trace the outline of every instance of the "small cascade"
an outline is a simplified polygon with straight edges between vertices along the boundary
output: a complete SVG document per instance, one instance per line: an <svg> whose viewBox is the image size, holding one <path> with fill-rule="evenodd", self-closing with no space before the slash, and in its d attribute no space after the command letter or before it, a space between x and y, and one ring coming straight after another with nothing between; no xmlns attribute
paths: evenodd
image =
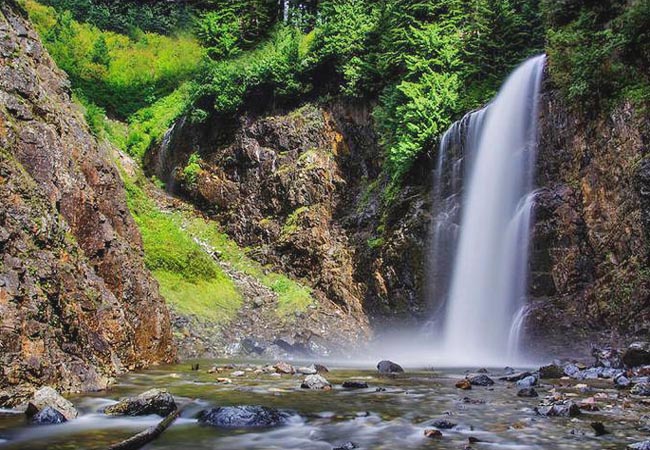
<svg viewBox="0 0 650 450"><path fill-rule="evenodd" d="M435 315L443 318L440 354L444 360L458 364L500 364L515 360L524 319L528 276L528 246L534 200L533 181L536 156L538 101L546 56L538 56L527 61L516 69L487 108L472 113L453 125L442 138L438 163L434 179L434 199L436 207L431 233L430 274Z"/></svg>

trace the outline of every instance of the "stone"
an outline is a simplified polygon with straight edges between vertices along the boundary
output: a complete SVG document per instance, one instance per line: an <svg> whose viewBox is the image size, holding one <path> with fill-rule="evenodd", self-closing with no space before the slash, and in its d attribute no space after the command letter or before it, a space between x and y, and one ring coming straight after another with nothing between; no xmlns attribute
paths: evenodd
<svg viewBox="0 0 650 450"><path fill-rule="evenodd" d="M177 408L173 396L167 390L157 389L152 389L136 396L125 398L121 400L116 404L108 407L104 410L105 414L110 415L133 416L151 415L154 414L164 417L175 411Z"/></svg>
<svg viewBox="0 0 650 450"><path fill-rule="evenodd" d="M534 397L538 397L538 393L535 389L531 387L527 387L527 388L520 389L517 393L518 398L519 397L527 397L531 398Z"/></svg>
<svg viewBox="0 0 650 450"><path fill-rule="evenodd" d="M289 364L285 362L278 362L273 366L277 372L277 373L284 374L294 374L295 372L295 368Z"/></svg>
<svg viewBox="0 0 650 450"><path fill-rule="evenodd" d="M645 396L650 396L650 384L648 383L639 383L635 385L634 385L630 391L630 393L634 395Z"/></svg>
<svg viewBox="0 0 650 450"><path fill-rule="evenodd" d="M512 368L508 366L504 368L504 375L509 376L507 375L511 375L515 373L515 370Z"/></svg>
<svg viewBox="0 0 650 450"><path fill-rule="evenodd" d="M367 382L357 381L353 380L350 380L343 382L342 387L348 389L366 389L369 387L368 386Z"/></svg>
<svg viewBox="0 0 650 450"><path fill-rule="evenodd" d="M631 344L622 355L622 362L628 367L635 367L650 364L650 342L640 341Z"/></svg>
<svg viewBox="0 0 650 450"><path fill-rule="evenodd" d="M473 387L468 379L463 379L456 382L455 387L464 390L469 390Z"/></svg>
<svg viewBox="0 0 650 450"><path fill-rule="evenodd" d="M381 360L377 365L378 371L382 374L386 374L403 373L404 371L400 365L388 360Z"/></svg>
<svg viewBox="0 0 650 450"><path fill-rule="evenodd" d="M433 429L425 429L424 432L424 436L428 438L435 439L441 439L443 436L441 431Z"/></svg>
<svg viewBox="0 0 650 450"><path fill-rule="evenodd" d="M232 372L231 376L236 377L244 377L246 374L246 372L242 371L234 371L236 372Z"/></svg>
<svg viewBox="0 0 650 450"><path fill-rule="evenodd" d="M613 368L618 369L623 367L621 352L617 349L612 348L610 347L602 348L592 347L592 355L595 359L594 366L599 367L609 368Z"/></svg>
<svg viewBox="0 0 650 450"><path fill-rule="evenodd" d="M527 377L532 376L531 372L525 372L514 373L499 378L499 380L504 381L513 382L517 382Z"/></svg>
<svg viewBox="0 0 650 450"><path fill-rule="evenodd" d="M457 424L443 418L441 418L433 421L431 425L436 428L441 429L451 429L457 426Z"/></svg>
<svg viewBox="0 0 650 450"><path fill-rule="evenodd" d="M650 440L645 440L647 441L643 441L628 445L626 448L629 450L650 450Z"/></svg>
<svg viewBox="0 0 650 450"><path fill-rule="evenodd" d="M562 377L565 373L560 366L553 364L548 365L540 367L539 371L539 375L540 379L558 379Z"/></svg>
<svg viewBox="0 0 650 450"><path fill-rule="evenodd" d="M61 396L57 391L50 387L42 387L34 393L33 397L29 402L27 406L26 413L28 417L33 417L46 408L49 407L57 411L64 416L67 421L75 419L78 415L78 413L73 404L69 401Z"/></svg>
<svg viewBox="0 0 650 450"><path fill-rule="evenodd" d="M338 447L333 448L333 450L353 450L358 448L358 445L355 443L351 441L349 441L345 443Z"/></svg>
<svg viewBox="0 0 650 450"><path fill-rule="evenodd" d="M49 406L47 406L32 417L31 421L36 424L41 425L45 425L60 424L68 421L63 414L57 410Z"/></svg>
<svg viewBox="0 0 650 450"><path fill-rule="evenodd" d="M273 408L261 406L251 406L247 405L242 406L218 407L202 411L198 416L198 423L220 428L255 428L274 427L285 424L287 420L291 415L290 413Z"/></svg>
<svg viewBox="0 0 650 450"><path fill-rule="evenodd" d="M568 402L566 403L561 403L555 404L547 408L542 414L549 417L575 417L581 414L580 409L578 405L572 402Z"/></svg>
<svg viewBox="0 0 650 450"><path fill-rule="evenodd" d="M494 385L494 381L488 376L484 374L478 374L480 375L475 375L468 378L469 381L471 385L476 386L490 386Z"/></svg>
<svg viewBox="0 0 650 450"><path fill-rule="evenodd" d="M621 375L619 376L614 378L614 382L616 387L621 389L626 388L630 386L631 382L625 375Z"/></svg>
<svg viewBox="0 0 650 450"><path fill-rule="evenodd" d="M531 375L524 378L516 382L517 387L521 389L530 388L535 385L537 384L537 378Z"/></svg>
<svg viewBox="0 0 650 450"><path fill-rule="evenodd" d="M313 375L318 373L318 372L315 368L311 367L301 367L297 369L297 372L304 375Z"/></svg>
<svg viewBox="0 0 650 450"><path fill-rule="evenodd" d="M314 368L319 374L328 373L329 371L327 367L321 364L314 364L313 366Z"/></svg>
<svg viewBox="0 0 650 450"><path fill-rule="evenodd" d="M580 372L580 368L577 365L573 364L569 364L564 367L564 373L565 375L573 378L577 377Z"/></svg>
<svg viewBox="0 0 650 450"><path fill-rule="evenodd" d="M320 375L308 375L301 384L301 388L305 389L320 390L330 390L332 387L330 383L326 379Z"/></svg>

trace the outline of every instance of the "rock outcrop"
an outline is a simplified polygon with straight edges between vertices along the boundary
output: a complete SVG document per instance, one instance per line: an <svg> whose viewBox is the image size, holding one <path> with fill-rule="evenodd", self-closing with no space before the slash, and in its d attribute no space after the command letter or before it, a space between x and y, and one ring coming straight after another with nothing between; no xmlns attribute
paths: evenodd
<svg viewBox="0 0 650 450"><path fill-rule="evenodd" d="M0 403L13 403L21 396L26 397L37 387L47 384L63 391L96 389L105 387L111 377L125 370L169 360L174 357L167 309L154 281L144 267L140 234L127 208L124 189L109 152L92 137L80 111L71 101L70 85L66 77L53 63L18 6L10 1L0 3L0 342L3 369L0 373Z"/></svg>

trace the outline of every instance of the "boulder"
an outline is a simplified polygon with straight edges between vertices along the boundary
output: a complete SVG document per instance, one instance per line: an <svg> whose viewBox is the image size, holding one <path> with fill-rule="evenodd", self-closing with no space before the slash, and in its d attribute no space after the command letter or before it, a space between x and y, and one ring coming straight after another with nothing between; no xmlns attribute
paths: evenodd
<svg viewBox="0 0 650 450"><path fill-rule="evenodd" d="M494 385L494 381L488 376L484 374L478 374L480 375L475 375L468 378L469 381L471 385L478 386L489 386Z"/></svg>
<svg viewBox="0 0 650 450"><path fill-rule="evenodd" d="M530 375L518 381L517 382L516 384L519 389L523 389L530 388L535 385L537 384L537 380L535 376Z"/></svg>
<svg viewBox="0 0 650 450"><path fill-rule="evenodd" d="M564 376L564 371L559 365L551 364L546 366L540 367L539 371L539 375L540 379L558 379Z"/></svg>
<svg viewBox="0 0 650 450"><path fill-rule="evenodd" d="M304 375L313 375L318 373L318 371L312 366L310 367L301 367L297 369L297 372Z"/></svg>
<svg viewBox="0 0 650 450"><path fill-rule="evenodd" d="M32 417L32 422L39 425L45 425L60 424L68 421L63 414L56 409L49 406L47 406Z"/></svg>
<svg viewBox="0 0 650 450"><path fill-rule="evenodd" d="M628 367L635 367L650 364L650 342L633 342L622 355L622 362Z"/></svg>
<svg viewBox="0 0 650 450"><path fill-rule="evenodd" d="M463 379L456 382L455 387L464 390L470 390L471 388L471 384L469 380L467 379Z"/></svg>
<svg viewBox="0 0 650 450"><path fill-rule="evenodd" d="M577 377L580 371L580 369L577 365L573 364L569 364L565 366L563 371L565 375L573 378Z"/></svg>
<svg viewBox="0 0 650 450"><path fill-rule="evenodd" d="M532 375L531 373L526 371L527 372L522 372L514 373L514 372L510 374L499 378L499 380L504 381L513 382L517 382L523 379Z"/></svg>
<svg viewBox="0 0 650 450"><path fill-rule="evenodd" d="M621 358L621 351L609 347L600 349L602 348L592 347L592 355L595 359L594 366L599 367L610 368L614 368L616 369L624 367Z"/></svg>
<svg viewBox="0 0 650 450"><path fill-rule="evenodd" d="M293 374L296 372L295 371L294 367L289 364L285 362L278 362L273 366L275 369L277 373L284 374Z"/></svg>
<svg viewBox="0 0 650 450"><path fill-rule="evenodd" d="M550 417L574 417L580 415L581 413L579 406L575 403L570 401L565 403L559 403L543 408L539 410L541 414Z"/></svg>
<svg viewBox="0 0 650 450"><path fill-rule="evenodd" d="M388 360L382 360L377 364L377 368L380 373L384 374L403 373L404 371L400 365Z"/></svg>
<svg viewBox="0 0 650 450"><path fill-rule="evenodd" d="M616 387L619 388L626 388L630 386L631 382L624 374L621 374L613 379Z"/></svg>
<svg viewBox="0 0 650 450"><path fill-rule="evenodd" d="M108 415L137 416L156 414L162 417L165 417L177 409L173 396L166 390L156 389L152 389L134 397L124 398L117 403L106 408L104 412Z"/></svg>
<svg viewBox="0 0 650 450"><path fill-rule="evenodd" d="M533 387L530 387L521 389L517 392L517 396L520 397L530 397L528 398L538 397L538 393Z"/></svg>
<svg viewBox="0 0 650 450"><path fill-rule="evenodd" d="M304 389L321 390L330 390L332 386L325 378L320 375L310 375L305 378L300 387Z"/></svg>
<svg viewBox="0 0 650 450"><path fill-rule="evenodd" d="M319 374L328 373L329 371L327 367L321 364L314 364L313 366L314 368Z"/></svg>
<svg viewBox="0 0 650 450"><path fill-rule="evenodd" d="M198 416L198 420L199 424L207 425L220 428L252 428L273 427L285 424L291 414L287 412L262 406L247 406L218 407L202 411Z"/></svg>
<svg viewBox="0 0 650 450"><path fill-rule="evenodd" d="M64 416L67 421L75 419L79 414L72 403L61 396L57 391L50 387L42 387L34 393L33 397L28 404L26 411L26 414L30 417L34 417L40 412L49 407L57 411Z"/></svg>

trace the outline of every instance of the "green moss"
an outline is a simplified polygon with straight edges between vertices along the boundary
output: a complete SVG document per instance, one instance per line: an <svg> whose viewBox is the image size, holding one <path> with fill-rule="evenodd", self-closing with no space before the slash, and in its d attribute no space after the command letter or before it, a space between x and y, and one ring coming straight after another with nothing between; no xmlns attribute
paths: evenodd
<svg viewBox="0 0 650 450"><path fill-rule="evenodd" d="M201 164L202 162L200 157L196 152L190 155L187 163L182 172L184 181L189 185L193 185L196 183L199 174L202 170Z"/></svg>
<svg viewBox="0 0 650 450"><path fill-rule="evenodd" d="M377 237L379 238L374 238L368 239L367 243L368 247L372 249L376 249L382 247L385 243L383 238L381 237Z"/></svg>
<svg viewBox="0 0 650 450"><path fill-rule="evenodd" d="M295 233L298 229L298 221L300 217L303 213L307 212L309 208L305 206L304 207L300 207L295 210L288 216L282 229L282 234L287 236Z"/></svg>

